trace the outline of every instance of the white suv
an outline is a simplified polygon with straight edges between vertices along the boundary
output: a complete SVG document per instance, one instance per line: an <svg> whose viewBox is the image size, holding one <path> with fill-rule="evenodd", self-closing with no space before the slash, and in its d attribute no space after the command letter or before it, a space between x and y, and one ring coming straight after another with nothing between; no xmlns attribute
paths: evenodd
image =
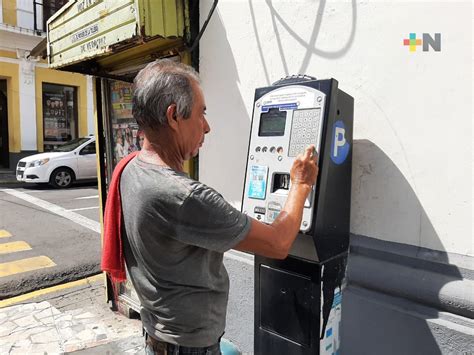
<svg viewBox="0 0 474 355"><path fill-rule="evenodd" d="M18 181L33 183L49 183L57 188L65 188L70 187L75 180L82 180L97 179L97 161L95 141L95 137L91 137L77 138L55 149L55 151L37 154L26 157L20 160L17 165L16 176Z"/></svg>

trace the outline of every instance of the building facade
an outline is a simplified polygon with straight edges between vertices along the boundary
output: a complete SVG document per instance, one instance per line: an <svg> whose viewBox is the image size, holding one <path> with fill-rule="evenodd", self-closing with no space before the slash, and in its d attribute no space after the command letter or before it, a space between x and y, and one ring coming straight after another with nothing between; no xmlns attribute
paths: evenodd
<svg viewBox="0 0 474 355"><path fill-rule="evenodd" d="M51 70L43 58L31 55L32 49L46 37L46 21L67 1L63 0L0 0L0 126L1 130L0 145L0 168L14 170L18 160L27 155L50 150L72 139L95 133L94 119L93 87L91 78L83 75Z"/></svg>
<svg viewBox="0 0 474 355"><path fill-rule="evenodd" d="M474 284L473 279L472 148L472 3L468 1L457 2L324 0L274 1L221 1L200 43L200 69L211 132L200 154L200 180L214 187L239 208L242 196L247 149L255 88L267 86L283 77L293 74L307 74L321 79L336 78L341 88L355 99L351 217L351 245L346 286L342 303L342 354L469 354L473 348ZM205 19L214 1L200 1L201 24Z"/></svg>

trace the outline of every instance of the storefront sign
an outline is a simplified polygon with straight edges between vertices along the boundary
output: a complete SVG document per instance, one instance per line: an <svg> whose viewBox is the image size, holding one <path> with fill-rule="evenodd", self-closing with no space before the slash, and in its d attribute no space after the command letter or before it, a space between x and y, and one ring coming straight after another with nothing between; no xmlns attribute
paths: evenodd
<svg viewBox="0 0 474 355"><path fill-rule="evenodd" d="M50 67L54 68L88 59L109 52L112 45L136 36L138 27L136 5L134 0L82 0L71 6L66 6L48 21L48 52Z"/></svg>

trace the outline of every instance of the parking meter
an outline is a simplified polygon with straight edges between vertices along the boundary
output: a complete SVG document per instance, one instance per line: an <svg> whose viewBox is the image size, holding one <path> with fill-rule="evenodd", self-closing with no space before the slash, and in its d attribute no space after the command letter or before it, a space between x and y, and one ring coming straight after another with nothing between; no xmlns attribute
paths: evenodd
<svg viewBox="0 0 474 355"><path fill-rule="evenodd" d="M272 223L283 208L290 188L290 170L297 155L303 153L308 144L314 144L319 157L319 172L317 181L304 204L303 216L299 233L286 260L275 260L255 255L255 328L254 349L256 354L335 354L339 347L339 329L342 293L349 242L353 114L353 98L338 88L338 83L335 79L321 80L306 76L292 76L281 80L271 86L256 89L254 103L242 205L243 212L264 223Z"/></svg>

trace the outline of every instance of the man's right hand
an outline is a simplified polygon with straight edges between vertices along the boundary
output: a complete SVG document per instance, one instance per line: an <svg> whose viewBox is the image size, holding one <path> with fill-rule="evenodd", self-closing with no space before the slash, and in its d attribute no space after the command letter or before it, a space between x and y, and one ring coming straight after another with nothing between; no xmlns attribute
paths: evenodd
<svg viewBox="0 0 474 355"><path fill-rule="evenodd" d="M314 145L310 145L306 149L304 153L297 156L290 172L291 185L285 205L279 215L271 225L266 224L253 219L251 227L247 237L236 246L235 249L250 252L270 258L282 259L286 258L291 247L299 232L302 218L305 201L316 181L318 171L317 160Z"/></svg>
<svg viewBox="0 0 474 355"><path fill-rule="evenodd" d="M314 145L311 145L306 148L304 153L297 156L294 162L290 172L290 178L292 184L305 184L311 187L316 183L316 179L318 174L318 167L317 163L318 157Z"/></svg>

